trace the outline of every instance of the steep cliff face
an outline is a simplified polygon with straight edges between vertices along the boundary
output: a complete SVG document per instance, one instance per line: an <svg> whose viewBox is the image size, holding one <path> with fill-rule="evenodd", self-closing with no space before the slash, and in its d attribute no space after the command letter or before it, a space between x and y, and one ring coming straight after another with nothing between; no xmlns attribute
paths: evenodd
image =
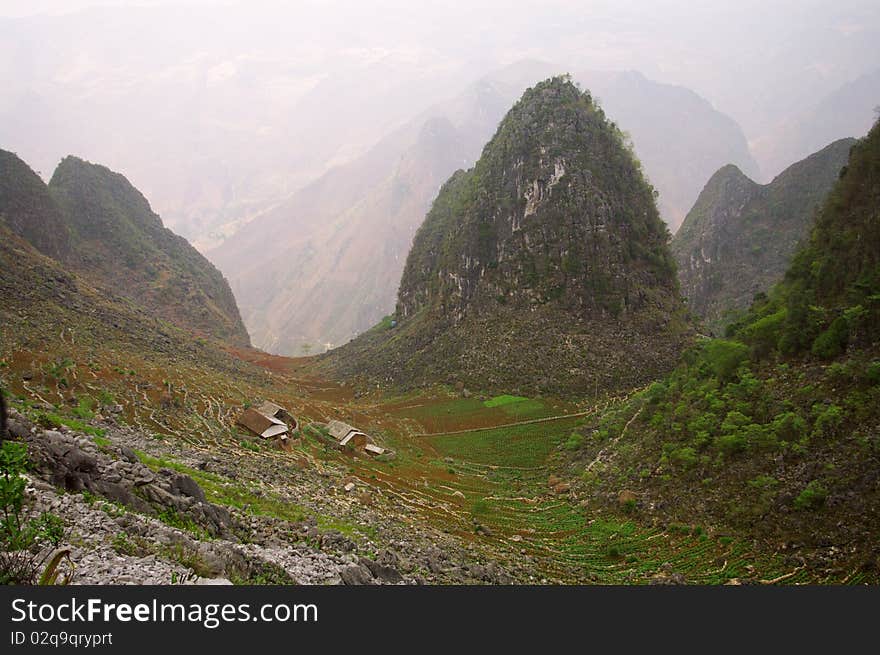
<svg viewBox="0 0 880 655"><path fill-rule="evenodd" d="M667 247L668 231L658 215L653 194L619 132L589 96L564 78L553 78L530 88L504 119L473 169L458 172L445 184L416 235L400 283L394 328L376 329L327 357L330 368L347 375L361 375L407 386L430 382L461 382L476 387L563 392L632 386L661 372L675 360L687 332L677 288L674 264Z"/></svg>
<svg viewBox="0 0 880 655"><path fill-rule="evenodd" d="M758 185L733 165L724 166L710 179L672 242L672 250L677 260L682 291L694 313L703 318L710 329L719 332L732 317L747 309L756 293L765 291L781 279L798 244L807 233L815 211L837 179L855 139L842 139L788 168L767 185Z"/></svg>

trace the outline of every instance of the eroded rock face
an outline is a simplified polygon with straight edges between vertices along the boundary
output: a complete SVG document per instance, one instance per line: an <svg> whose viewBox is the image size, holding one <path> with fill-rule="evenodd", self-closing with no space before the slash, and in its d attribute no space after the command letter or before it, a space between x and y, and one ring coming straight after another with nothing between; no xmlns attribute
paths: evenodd
<svg viewBox="0 0 880 655"><path fill-rule="evenodd" d="M400 284L396 312L397 326L362 337L327 357L331 369L407 386L428 382L461 383L478 388L511 388L509 380L524 390L560 392L631 386L662 372L675 361L687 333L665 226L658 215L652 192L619 132L590 97L564 78L553 78L535 86L511 109L473 170L456 172L443 187L414 240ZM543 355L529 358L526 366L517 352Z"/></svg>

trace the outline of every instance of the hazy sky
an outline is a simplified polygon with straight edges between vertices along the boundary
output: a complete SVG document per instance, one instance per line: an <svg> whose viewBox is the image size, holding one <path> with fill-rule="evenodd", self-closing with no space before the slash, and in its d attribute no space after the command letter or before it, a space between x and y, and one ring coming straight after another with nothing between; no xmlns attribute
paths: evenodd
<svg viewBox="0 0 880 655"><path fill-rule="evenodd" d="M134 6L153 6L165 4L220 4L218 0L0 0L0 16L28 16L42 14L60 14L71 13L86 8L98 6L115 6L119 7Z"/></svg>
<svg viewBox="0 0 880 655"><path fill-rule="evenodd" d="M16 151L47 177L61 156L72 153L105 163L131 176L172 223L252 211L293 190L335 164L354 157L393 129L490 71L526 59L544 60L565 70L638 70L654 80L688 87L738 122L750 142L771 151L773 135L836 89L880 67L880 3L875 0L641 0L473 0L469 1L363 0L0 0L0 147Z"/></svg>

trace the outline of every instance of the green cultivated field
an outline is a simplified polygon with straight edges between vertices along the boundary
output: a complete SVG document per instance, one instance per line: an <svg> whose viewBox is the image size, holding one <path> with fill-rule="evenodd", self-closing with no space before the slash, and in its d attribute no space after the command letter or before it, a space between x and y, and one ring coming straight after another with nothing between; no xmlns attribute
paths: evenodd
<svg viewBox="0 0 880 655"><path fill-rule="evenodd" d="M540 466L544 463L554 448L566 438L574 428L583 423L583 419L564 419L564 420L532 425L524 425L476 431L462 434L444 435L427 438L431 445L441 454L470 462L495 465L501 467L521 467L526 468Z"/></svg>

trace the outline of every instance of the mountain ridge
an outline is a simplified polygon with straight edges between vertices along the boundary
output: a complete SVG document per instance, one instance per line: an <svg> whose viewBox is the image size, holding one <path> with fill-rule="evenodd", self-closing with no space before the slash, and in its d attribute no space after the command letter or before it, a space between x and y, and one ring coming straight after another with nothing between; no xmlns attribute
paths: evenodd
<svg viewBox="0 0 880 655"><path fill-rule="evenodd" d="M190 331L219 338L246 347L250 342L228 284L220 272L184 239L164 227L160 217L152 211L146 198L123 176L105 167L71 156L61 161L47 185L22 161L10 153L0 152L0 163L6 172L0 193L0 214L9 229L68 270L87 279L96 287L106 289Z"/></svg>
<svg viewBox="0 0 880 655"><path fill-rule="evenodd" d="M721 332L732 317L748 308L755 294L767 290L782 277L799 242L807 235L813 214L832 187L845 163L855 139L841 139L787 168L765 186L755 182L734 165L723 166L710 178L671 244L678 266L683 295L688 299L690 308L714 331Z"/></svg>

